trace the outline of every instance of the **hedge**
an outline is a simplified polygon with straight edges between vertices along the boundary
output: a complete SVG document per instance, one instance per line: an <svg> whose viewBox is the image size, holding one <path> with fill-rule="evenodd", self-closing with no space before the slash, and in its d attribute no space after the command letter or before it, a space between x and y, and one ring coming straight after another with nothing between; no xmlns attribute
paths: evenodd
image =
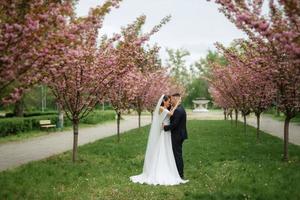
<svg viewBox="0 0 300 200"><path fill-rule="evenodd" d="M58 119L56 115L47 115L49 116L44 116L26 117L22 117L6 118L0 119L0 137L7 136L7 135L16 134L22 132L27 132L33 130L37 130L40 128L39 121L42 120L51 120L52 125L53 124L56 124Z"/></svg>
<svg viewBox="0 0 300 200"><path fill-rule="evenodd" d="M39 130L40 128L39 121L42 120L51 120L52 125L53 124L57 124L58 122L58 116L57 114L55 115L45 115L29 117L23 117L1 118L0 121L0 137L2 137L19 133L25 133L29 131L35 130ZM95 111L91 113L87 116L87 117L81 120L81 123L88 124L95 124L115 119L115 113L112 111ZM70 120L65 117L64 120L64 126L71 126L72 124Z"/></svg>
<svg viewBox="0 0 300 200"><path fill-rule="evenodd" d="M92 112L87 117L81 120L82 123L87 124L96 124L107 121L115 119L115 115L116 115L114 111L101 111L97 110Z"/></svg>
<svg viewBox="0 0 300 200"><path fill-rule="evenodd" d="M114 120L116 115L114 111L103 111L98 110L91 112L89 115L81 120L81 123L86 124L96 124L111 120ZM65 117L64 120L64 126L71 126L72 124L72 123L69 119Z"/></svg>

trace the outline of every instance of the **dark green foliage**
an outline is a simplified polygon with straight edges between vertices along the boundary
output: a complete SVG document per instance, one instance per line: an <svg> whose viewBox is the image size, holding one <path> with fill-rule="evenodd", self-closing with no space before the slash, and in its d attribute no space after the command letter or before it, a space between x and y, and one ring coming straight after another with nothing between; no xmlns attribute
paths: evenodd
<svg viewBox="0 0 300 200"><path fill-rule="evenodd" d="M44 116L26 117L20 117L6 118L0 119L0 137L7 136L7 135L16 134L22 132L27 132L32 130L36 130L40 128L39 121L42 120L51 120L51 123L55 125L58 119L56 115L46 115Z"/></svg>
<svg viewBox="0 0 300 200"><path fill-rule="evenodd" d="M92 112L85 118L81 120L82 123L87 124L96 124L103 121L107 121L115 119L115 115L116 115L114 111L94 111Z"/></svg>
<svg viewBox="0 0 300 200"><path fill-rule="evenodd" d="M193 103L192 101L199 97L202 98L206 99L211 100L210 93L209 95L208 88L208 84L206 80L199 78L194 78L188 86L188 91L187 95L184 99L183 104L187 107L193 108Z"/></svg>
<svg viewBox="0 0 300 200"><path fill-rule="evenodd" d="M26 112L24 113L24 117L40 116L49 115L56 115L59 113L56 111L49 111L45 112L35 111L33 112ZM15 117L14 114L15 113L6 113L5 117Z"/></svg>
<svg viewBox="0 0 300 200"><path fill-rule="evenodd" d="M189 107L192 107L193 105L192 101L197 98L204 98L210 100L212 100L208 90L209 89L209 85L206 79L207 78L209 78L211 71L211 63L217 63L223 66L225 66L227 62L226 62L225 58L216 52L209 50L205 58L202 58L198 61L194 63L194 68L196 68L192 74L192 78L188 85L187 86L187 95L185 99L184 100L184 104ZM209 107L213 106L210 102Z"/></svg>

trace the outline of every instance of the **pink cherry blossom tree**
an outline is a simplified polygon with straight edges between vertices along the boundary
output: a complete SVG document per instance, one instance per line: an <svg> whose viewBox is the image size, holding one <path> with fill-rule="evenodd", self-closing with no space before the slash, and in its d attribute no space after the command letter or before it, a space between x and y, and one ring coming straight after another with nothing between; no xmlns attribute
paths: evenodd
<svg viewBox="0 0 300 200"><path fill-rule="evenodd" d="M252 0L248 1L244 0L240 1L234 0L216 0L215 2L221 5L220 9L235 25L246 33L253 42L259 41L259 48L256 50L265 57L260 57L258 62L263 63L267 66L266 68L277 88L277 104L279 109L285 114L284 133L284 160L288 160L288 145L289 125L290 121L300 110L300 66L300 44L299 40L300 34L299 30L300 18L299 12L300 8L300 2L296 0L273 0L269 2L268 16L261 11L264 4L264 0Z"/></svg>
<svg viewBox="0 0 300 200"><path fill-rule="evenodd" d="M266 70L268 67L267 63L263 62L259 62L262 58L265 59L266 54L262 54L262 50L257 50L263 47L257 43L254 43L250 41L242 40L238 41L240 49L244 53L239 54L235 51L229 49L225 49L222 45L218 46L222 49L222 52L228 60L235 63L239 63L242 71L247 72L247 76L242 78L248 82L247 86L243 90L247 92L249 100L249 106L252 112L254 112L257 118L257 140L259 140L260 123L260 119L261 113L270 107L274 101L276 96L276 85L272 79L272 75L269 70Z"/></svg>
<svg viewBox="0 0 300 200"><path fill-rule="evenodd" d="M37 72L46 66L47 60L45 60L45 55L50 42L49 37L52 33L61 31L67 16L72 16L73 12L72 1L69 0L62 2L52 0L48 1L38 0L34 0L22 3L18 0L12 0L8 1L0 1L0 8L1 12L0 17L0 93L3 94L12 93L9 97L3 100L6 104L9 100L13 101L18 100L22 95L24 88L39 81L39 76L35 76Z"/></svg>
<svg viewBox="0 0 300 200"><path fill-rule="evenodd" d="M44 76L43 80L52 90L58 102L65 111L68 118L72 121L74 137L73 144L73 162L75 162L77 156L78 132L79 123L82 118L86 117L95 106L101 97L104 96L112 83L116 78L126 72L126 69L118 71L115 68L116 57L114 50L113 42L120 37L115 37L110 40L103 40L101 44L97 45L98 32L101 27L104 16L109 12L112 7L118 6L118 1L107 1L102 5L92 9L87 17L79 18L74 17L65 23L63 31L51 34L51 38L52 44L49 48L46 59L49 60L46 70L42 73Z"/></svg>
<svg viewBox="0 0 300 200"><path fill-rule="evenodd" d="M116 78L111 87L108 96L109 101L111 105L115 111L117 116L117 129L118 143L120 140L120 125L121 115L124 111L128 110L131 106L131 102L135 97L136 93L135 78L135 73L131 71L129 71L121 77Z"/></svg>
<svg viewBox="0 0 300 200"><path fill-rule="evenodd" d="M151 74L158 70L162 68L158 53L160 47L156 46L145 48L147 47L141 45L140 48L136 48L135 51L131 52L132 55L128 55L126 59L131 59L131 63L134 65L137 70L135 79L136 91L135 90L136 95L132 103L133 108L137 111L138 115L138 126L141 127L141 114L145 107L147 99L146 100L147 92L147 88L149 88L151 84ZM137 19L137 23L133 24L122 30L122 34L127 42L127 43L132 42L132 39L136 41L132 43L142 44L146 41L148 41L151 36L159 31L164 25L170 21L170 16L167 16L161 20L159 24L155 26L147 33L143 34L141 30L147 18L143 15ZM128 43L127 46L131 46Z"/></svg>
<svg viewBox="0 0 300 200"><path fill-rule="evenodd" d="M114 82L108 95L108 99L116 112L117 116L117 126L118 142L120 139L120 121L122 112L136 106L142 106L141 101L138 101L141 104L135 104L139 99L138 95L144 94L141 90L151 83L148 76L150 71L154 71L162 67L159 62L158 52L159 48L156 46L146 49L145 44L150 38L155 33L161 28L161 26L169 21L169 17L164 18L159 25L155 26L149 33L142 34L141 29L145 23L146 17L143 15L139 17L131 24L126 27L122 28L121 37L115 46L116 60L116 68L130 68L130 71L126 75L117 78ZM139 125L140 123L140 117L141 111L139 112Z"/></svg>
<svg viewBox="0 0 300 200"><path fill-rule="evenodd" d="M210 64L212 68L211 73L207 79L209 83L210 87L210 90L211 94L214 98L215 103L224 109L229 109L231 108L235 110L235 123L237 127L238 117L238 112L240 108L240 97L238 92L236 89L234 80L233 80L231 72L229 67L220 65L217 63L212 63Z"/></svg>
<svg viewBox="0 0 300 200"><path fill-rule="evenodd" d="M150 83L148 89L147 87L147 92L145 98L145 109L147 109L151 114L151 119L153 119L153 113L157 102L161 95L166 94L166 95L171 93L169 92L170 88L169 87L168 76L164 70L158 70L158 71L151 73L148 80Z"/></svg>

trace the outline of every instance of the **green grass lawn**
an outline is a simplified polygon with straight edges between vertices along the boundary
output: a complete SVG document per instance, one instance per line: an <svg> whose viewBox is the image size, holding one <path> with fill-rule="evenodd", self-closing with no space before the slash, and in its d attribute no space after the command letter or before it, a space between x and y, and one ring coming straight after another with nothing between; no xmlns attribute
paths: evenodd
<svg viewBox="0 0 300 200"><path fill-rule="evenodd" d="M189 138L184 144L185 176L191 181L187 184L176 186L154 186L134 184L129 181L129 176L139 174L142 168L149 127L133 130L121 136L121 141L118 145L114 136L79 148L79 160L77 164L71 164L71 151L42 161L33 162L15 169L0 173L0 199L109 199L113 200L140 199L172 200L225 199L231 200L242 199L258 199L265 200L274 199L282 200L286 199L295 200L300 199L300 147L290 144L290 162L281 162L282 141L267 134L262 135L262 141L259 145L255 141L255 129L249 127L247 135L242 132L242 128L231 128L230 122L222 121L188 121Z"/></svg>

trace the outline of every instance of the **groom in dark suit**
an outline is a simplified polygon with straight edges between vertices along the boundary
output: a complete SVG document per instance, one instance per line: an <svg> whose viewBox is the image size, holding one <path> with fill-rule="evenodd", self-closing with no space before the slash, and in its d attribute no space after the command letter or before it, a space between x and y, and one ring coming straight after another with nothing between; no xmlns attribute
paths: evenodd
<svg viewBox="0 0 300 200"><path fill-rule="evenodd" d="M175 159L177 168L180 176L183 180L184 178L184 166L182 154L182 145L184 141L184 140L188 138L187 133L186 125L186 121L187 119L185 110L182 106L180 104L174 112L170 120L170 125L168 125L164 126L164 130L167 131L171 131L172 146ZM176 93L171 96L171 101L172 105L176 105L179 100L181 99L181 95L178 93Z"/></svg>

